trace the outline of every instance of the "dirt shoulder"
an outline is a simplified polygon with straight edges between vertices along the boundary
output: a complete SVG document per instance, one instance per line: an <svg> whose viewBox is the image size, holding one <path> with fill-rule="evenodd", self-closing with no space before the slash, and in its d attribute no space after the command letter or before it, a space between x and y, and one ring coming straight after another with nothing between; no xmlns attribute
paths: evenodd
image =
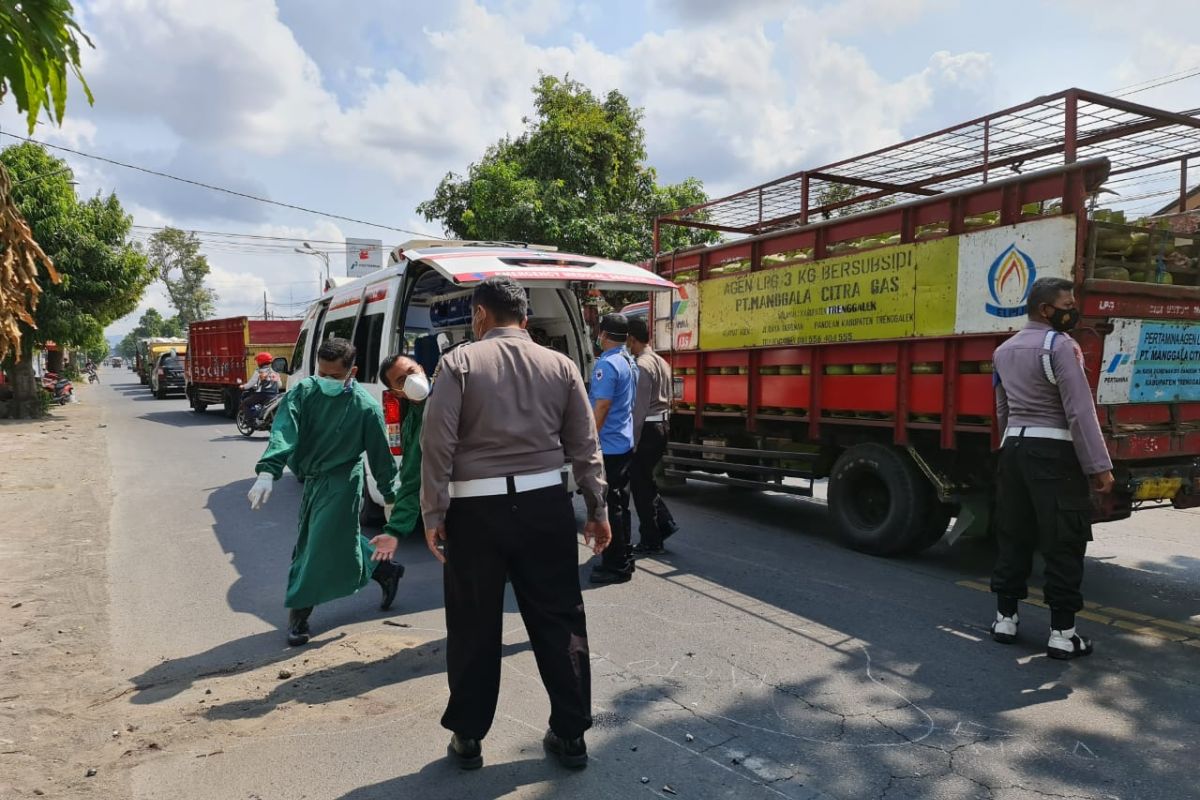
<svg viewBox="0 0 1200 800"><path fill-rule="evenodd" d="M113 682L109 675L106 558L111 493L102 407L87 403L83 402L55 408L47 419L32 421L0 421L0 797L127 797L124 777L111 770L98 769L123 733L92 705Z"/></svg>

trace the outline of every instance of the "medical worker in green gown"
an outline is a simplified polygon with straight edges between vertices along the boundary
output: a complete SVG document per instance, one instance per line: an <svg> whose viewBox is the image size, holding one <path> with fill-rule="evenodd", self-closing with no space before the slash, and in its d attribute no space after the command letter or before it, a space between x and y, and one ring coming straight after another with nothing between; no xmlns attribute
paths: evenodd
<svg viewBox="0 0 1200 800"><path fill-rule="evenodd" d="M423 535L424 528L421 517L420 502L421 458L420 441L423 419L423 403L430 391L430 384L420 364L412 358L401 355L391 355L380 364L380 380L391 394L399 399L402 411L400 442L403 453L394 505L389 515L389 529L393 534L407 536L415 532Z"/></svg>
<svg viewBox="0 0 1200 800"><path fill-rule="evenodd" d="M373 578L383 587L383 610L391 607L404 567L391 561L398 542L391 524L369 541L360 534L359 520L365 474L361 456L366 453L374 479L389 508L394 499L397 469L389 445L381 407L356 381L355 348L348 340L332 338L320 344L316 375L290 386L274 422L268 447L256 466L258 478L248 495L252 509L262 508L286 464L305 482L299 514L299 537L293 552L285 604L289 610L288 641L293 647L307 643L310 635L308 620L314 606L358 592Z"/></svg>

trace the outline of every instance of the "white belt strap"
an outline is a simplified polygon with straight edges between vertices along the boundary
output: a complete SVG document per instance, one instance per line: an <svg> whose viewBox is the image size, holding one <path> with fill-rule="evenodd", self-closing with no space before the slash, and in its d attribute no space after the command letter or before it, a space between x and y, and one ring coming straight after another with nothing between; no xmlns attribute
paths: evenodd
<svg viewBox="0 0 1200 800"><path fill-rule="evenodd" d="M462 481L452 481L449 485L449 494L451 498L467 498L504 495L508 494L508 477L497 477ZM521 493L562 484L562 472L558 470L552 470L531 475L511 476L515 493Z"/></svg>
<svg viewBox="0 0 1200 800"><path fill-rule="evenodd" d="M1050 439L1069 442L1074 441L1070 430L1056 428L1032 426L1010 426L1005 431L1002 443L1011 437L1018 438L1033 438Z"/></svg>
<svg viewBox="0 0 1200 800"><path fill-rule="evenodd" d="M1053 370L1052 357L1052 350L1054 341L1059 332L1052 330L1046 332L1043 342L1043 352L1041 356L1043 371L1046 378L1052 385L1057 385L1057 380Z"/></svg>
<svg viewBox="0 0 1200 800"><path fill-rule="evenodd" d="M664 422L668 421L669 412L660 412L662 413L648 415L644 421L647 422Z"/></svg>

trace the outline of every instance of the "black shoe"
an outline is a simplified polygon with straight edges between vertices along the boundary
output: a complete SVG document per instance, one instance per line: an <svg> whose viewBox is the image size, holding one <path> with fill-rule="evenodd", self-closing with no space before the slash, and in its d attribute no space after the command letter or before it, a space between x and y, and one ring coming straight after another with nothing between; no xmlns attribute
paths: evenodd
<svg viewBox="0 0 1200 800"><path fill-rule="evenodd" d="M372 579L378 582L382 588L381 610L386 611L390 609L394 601L400 580L405 575L405 568L402 564L392 561L381 561L375 568L372 575Z"/></svg>
<svg viewBox="0 0 1200 800"><path fill-rule="evenodd" d="M483 760L480 740L464 738L455 733L452 737L448 749L449 754L456 760L460 768L464 770L473 770L481 768L483 764Z"/></svg>
<svg viewBox="0 0 1200 800"><path fill-rule="evenodd" d="M552 730L548 730L544 738L543 743L545 750L556 757L563 766L572 769L581 769L587 766L588 758L586 745L583 736L573 739L565 739L555 734Z"/></svg>
<svg viewBox="0 0 1200 800"><path fill-rule="evenodd" d="M307 644L310 638L310 629L308 623L308 619L313 609L309 607L300 609L289 609L288 638L289 645L294 647Z"/></svg>
<svg viewBox="0 0 1200 800"><path fill-rule="evenodd" d="M639 557L661 555L667 552L662 545L649 545L640 543L634 546L633 550L634 558Z"/></svg>
<svg viewBox="0 0 1200 800"><path fill-rule="evenodd" d="M593 569L589 578L590 583L599 585L614 584L629 582L632 578L632 572L614 571L602 566Z"/></svg>

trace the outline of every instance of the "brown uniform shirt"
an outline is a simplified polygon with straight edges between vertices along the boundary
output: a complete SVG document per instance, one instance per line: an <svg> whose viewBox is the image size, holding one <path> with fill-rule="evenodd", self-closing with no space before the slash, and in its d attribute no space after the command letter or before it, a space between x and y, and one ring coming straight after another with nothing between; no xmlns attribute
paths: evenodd
<svg viewBox="0 0 1200 800"><path fill-rule="evenodd" d="M1054 382L1047 376L1043 359L1045 336L1054 329L1045 323L1029 321L1024 328L1001 345L994 353L995 397L998 424L1002 434L1006 427L1043 427L1069 430L1080 465L1088 476L1112 470L1112 464L1099 423L1083 364L1083 356L1078 344L1071 336L1061 333L1055 336L1050 353L1050 364Z"/></svg>
<svg viewBox="0 0 1200 800"><path fill-rule="evenodd" d="M636 358L638 370L638 379L632 416L633 420L635 445L640 440L641 430L645 420L649 416L662 414L670 410L672 379L670 367L648 344Z"/></svg>
<svg viewBox="0 0 1200 800"><path fill-rule="evenodd" d="M561 469L565 460L571 461L575 479L583 493L590 520L606 520L606 485L594 419L578 368L568 357L534 343L526 331L516 328L495 328L478 341L447 352L440 363L439 376L425 405L422 435L421 507L426 528L442 526L450 503L449 482L533 474Z"/></svg>

